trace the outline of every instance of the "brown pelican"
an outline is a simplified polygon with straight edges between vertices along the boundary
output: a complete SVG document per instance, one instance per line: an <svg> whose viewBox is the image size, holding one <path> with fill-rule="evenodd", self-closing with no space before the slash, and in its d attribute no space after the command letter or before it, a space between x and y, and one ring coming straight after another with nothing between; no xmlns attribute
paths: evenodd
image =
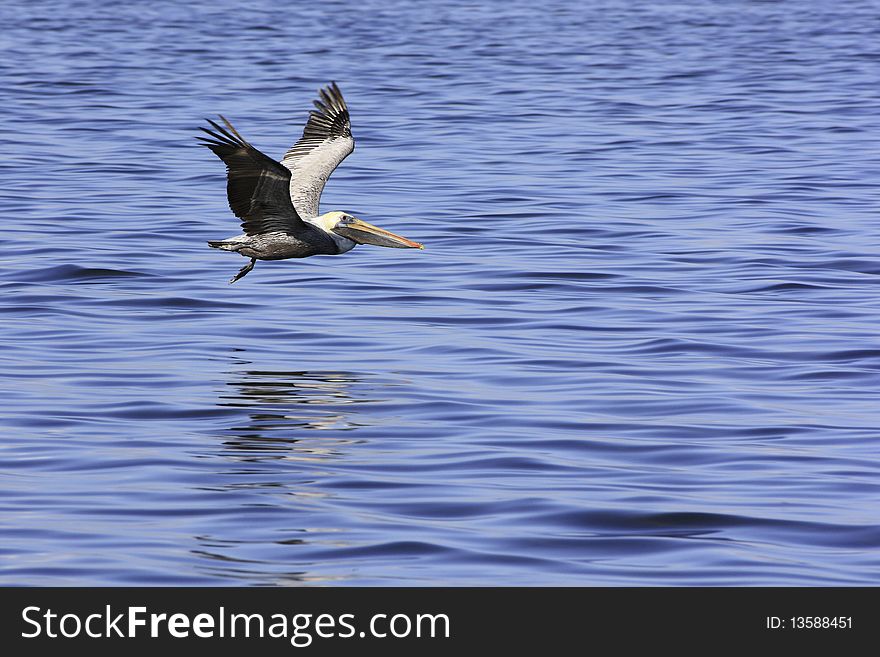
<svg viewBox="0 0 880 657"><path fill-rule="evenodd" d="M334 255L347 252L360 243L395 248L424 248L421 244L374 226L345 212L334 211L319 215L319 202L325 183L334 170L354 149L348 109L341 93L334 82L319 91L320 99L314 101L316 109L311 111L302 136L286 153L280 163L267 156L247 142L223 116L219 116L225 127L208 119L213 129L201 128L210 138L196 137L227 164L227 192L229 205L234 214L241 219L244 234L227 239L207 242L211 247L236 252L252 259L229 282L234 283L252 270L257 260L275 260L306 257L319 254Z"/></svg>

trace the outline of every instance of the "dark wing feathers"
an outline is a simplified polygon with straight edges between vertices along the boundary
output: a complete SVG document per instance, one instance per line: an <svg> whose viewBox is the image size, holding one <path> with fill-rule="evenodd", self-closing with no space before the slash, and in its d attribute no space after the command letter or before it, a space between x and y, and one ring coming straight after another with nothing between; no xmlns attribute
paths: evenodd
<svg viewBox="0 0 880 657"><path fill-rule="evenodd" d="M204 145L212 150L227 166L227 192L230 208L242 221L242 227L247 235L257 235L272 232L298 233L305 226L292 204L289 191L291 175L290 171L249 144L224 117L220 116L225 127L208 120L213 129L199 128L211 138L197 137Z"/></svg>
<svg viewBox="0 0 880 657"><path fill-rule="evenodd" d="M333 82L319 91L320 98L314 101L315 109L311 111L301 138L286 152L281 163L292 172L290 195L297 210L303 217L311 218L318 215L320 197L326 182L332 172L354 150L354 142L351 132L349 112L344 99L337 85Z"/></svg>
<svg viewBox="0 0 880 657"><path fill-rule="evenodd" d="M311 111L302 136L287 152L283 159L288 160L306 155L318 147L326 140L336 138L351 138L350 118L348 109L344 99L337 85L333 82L327 87L319 90L320 99L312 101L316 109Z"/></svg>

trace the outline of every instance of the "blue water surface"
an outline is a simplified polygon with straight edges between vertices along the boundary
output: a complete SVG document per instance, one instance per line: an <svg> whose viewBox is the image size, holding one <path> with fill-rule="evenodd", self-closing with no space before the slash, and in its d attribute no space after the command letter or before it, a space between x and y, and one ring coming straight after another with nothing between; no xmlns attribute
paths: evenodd
<svg viewBox="0 0 880 657"><path fill-rule="evenodd" d="M0 392L0 584L79 585L880 585L880 6L867 0L823 2L564 0L290 2L36 0L0 5L3 120L0 124ZM277 158L297 139L317 87L336 79L349 103L358 148L329 181L322 209L343 209L427 245L424 252L361 247L344 256L264 263L234 286L226 282L246 261L204 243L238 233L226 203L224 166L193 139L206 116L225 114L254 145Z"/></svg>

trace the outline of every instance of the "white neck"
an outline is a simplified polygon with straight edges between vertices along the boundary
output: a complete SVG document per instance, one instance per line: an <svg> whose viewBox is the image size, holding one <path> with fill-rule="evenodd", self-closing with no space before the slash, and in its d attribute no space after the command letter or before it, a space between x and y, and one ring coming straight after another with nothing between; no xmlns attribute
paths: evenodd
<svg viewBox="0 0 880 657"><path fill-rule="evenodd" d="M352 249L357 245L354 241L333 232L333 228L337 224L344 213L337 211L333 211L322 215L304 220L320 229L331 237L335 242L340 253L344 253Z"/></svg>

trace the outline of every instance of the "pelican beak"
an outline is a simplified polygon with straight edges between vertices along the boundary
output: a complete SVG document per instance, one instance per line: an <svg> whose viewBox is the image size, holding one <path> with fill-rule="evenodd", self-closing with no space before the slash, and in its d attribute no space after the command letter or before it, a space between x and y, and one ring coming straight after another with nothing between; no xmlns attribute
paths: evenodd
<svg viewBox="0 0 880 657"><path fill-rule="evenodd" d="M394 248L411 248L424 249L423 245L375 226L359 219L356 219L346 225L333 228L333 232L352 240L359 244L368 244L378 246Z"/></svg>

